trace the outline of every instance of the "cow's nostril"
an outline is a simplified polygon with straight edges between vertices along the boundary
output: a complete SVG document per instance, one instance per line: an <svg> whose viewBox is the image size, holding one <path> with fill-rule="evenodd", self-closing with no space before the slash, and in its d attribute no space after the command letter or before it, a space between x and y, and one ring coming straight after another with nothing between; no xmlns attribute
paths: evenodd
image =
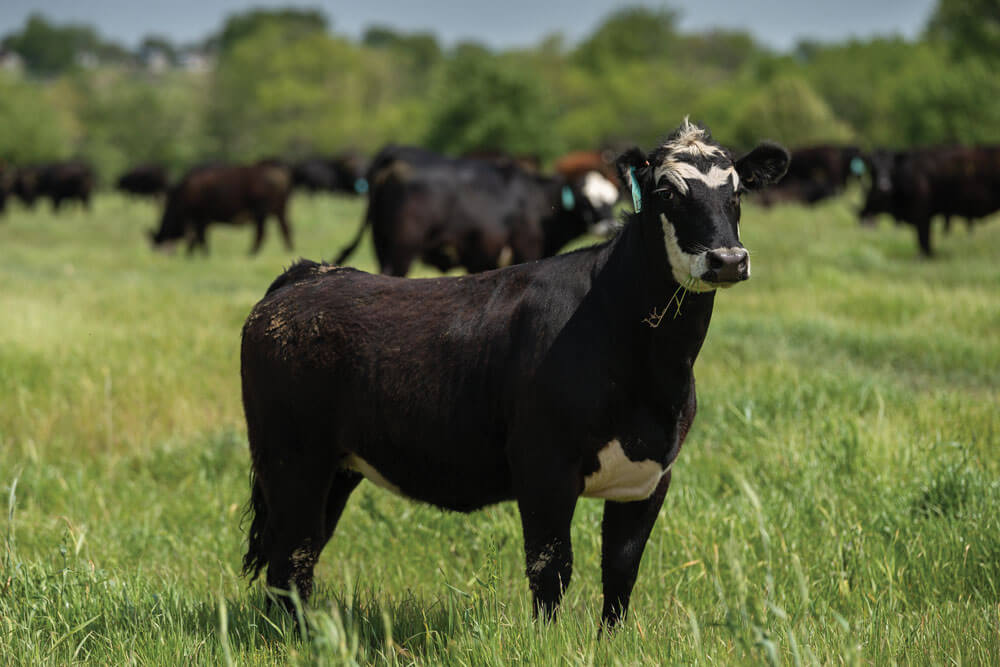
<svg viewBox="0 0 1000 667"><path fill-rule="evenodd" d="M714 251L709 253L708 254L708 264L710 269L716 270L722 267L725 263L724 256Z"/></svg>

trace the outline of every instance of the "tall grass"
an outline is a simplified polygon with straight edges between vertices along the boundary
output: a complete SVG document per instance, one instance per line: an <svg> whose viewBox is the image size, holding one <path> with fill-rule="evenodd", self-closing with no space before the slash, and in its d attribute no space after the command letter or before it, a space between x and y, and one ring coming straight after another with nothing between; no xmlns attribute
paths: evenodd
<svg viewBox="0 0 1000 667"><path fill-rule="evenodd" d="M11 663L413 663L494 664L831 663L996 663L1000 650L1000 223L940 239L940 258L920 260L909 228L859 229L844 200L815 208L745 209L743 231L753 258L753 280L719 295L711 332L696 368L701 406L646 552L628 620L617 634L598 641L600 501L580 500L574 523L575 572L557 624L532 621L516 508L505 504L466 517L403 501L366 484L357 491L318 567L318 591L302 614L307 632L237 576L244 536L240 525L249 465L239 396L238 343L241 321L275 275L298 256L329 257L354 233L362 211L360 201L297 197L292 211L298 250L285 253L273 228L260 256L249 258L250 230L225 228L210 231L211 257L162 256L149 251L143 232L158 216L154 206L105 194L90 213L11 210L0 224L0 497L5 502L0 561L0 656ZM353 259L371 269L370 248L364 245Z"/></svg>

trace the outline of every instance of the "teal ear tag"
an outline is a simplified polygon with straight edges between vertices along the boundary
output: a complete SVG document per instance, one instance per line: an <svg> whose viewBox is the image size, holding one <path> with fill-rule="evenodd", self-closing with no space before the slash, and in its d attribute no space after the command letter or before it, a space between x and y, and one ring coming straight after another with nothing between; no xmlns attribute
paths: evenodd
<svg viewBox="0 0 1000 667"><path fill-rule="evenodd" d="M367 180L364 178L357 178L354 184L354 188L355 192L359 194L363 194L367 192L369 188Z"/></svg>
<svg viewBox="0 0 1000 667"><path fill-rule="evenodd" d="M635 172L635 167L633 166L628 171L634 210L635 214L641 212L641 192L637 180Z"/></svg>
<svg viewBox="0 0 1000 667"><path fill-rule="evenodd" d="M853 157L850 162L850 169L853 174L857 176L862 176L865 172L865 165L863 160L859 157Z"/></svg>
<svg viewBox="0 0 1000 667"><path fill-rule="evenodd" d="M570 186L566 185L561 190L562 205L565 210L572 210L575 205L575 197Z"/></svg>

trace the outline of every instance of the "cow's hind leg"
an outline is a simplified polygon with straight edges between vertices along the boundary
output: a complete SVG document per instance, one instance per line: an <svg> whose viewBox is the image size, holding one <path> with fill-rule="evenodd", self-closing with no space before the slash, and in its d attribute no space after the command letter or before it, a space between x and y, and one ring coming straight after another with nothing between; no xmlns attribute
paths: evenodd
<svg viewBox="0 0 1000 667"><path fill-rule="evenodd" d="M625 617L642 555L647 541L669 487L671 474L669 470L661 479L653 494L645 500L630 502L606 501L602 525L602 580L604 599L602 617L603 624L610 629Z"/></svg>
<svg viewBox="0 0 1000 667"><path fill-rule="evenodd" d="M312 592L314 567L322 550L330 538L350 494L361 480L360 476L346 471L337 471L332 474L327 466L313 461L313 465L283 466L282 482L268 487L268 515L269 545L267 583L269 587L281 590L296 590L302 601L307 601Z"/></svg>

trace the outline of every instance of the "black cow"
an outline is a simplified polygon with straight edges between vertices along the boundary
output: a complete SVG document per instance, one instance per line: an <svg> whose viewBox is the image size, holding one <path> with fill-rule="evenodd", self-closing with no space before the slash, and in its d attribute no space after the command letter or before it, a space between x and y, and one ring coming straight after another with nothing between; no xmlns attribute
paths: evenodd
<svg viewBox="0 0 1000 667"><path fill-rule="evenodd" d="M62 203L69 200L79 200L84 207L90 209L90 198L95 182L95 175L90 165L82 161L66 161L20 167L15 176L12 190L27 207L33 207L36 200L41 197L47 197L52 201L53 210L58 211Z"/></svg>
<svg viewBox="0 0 1000 667"><path fill-rule="evenodd" d="M213 221L238 224L251 221L255 224L256 232L251 254L258 253L263 240L265 223L268 216L273 215L277 218L287 248L292 249L291 230L285 213L292 184L290 170L276 162L263 162L250 166L203 166L190 170L180 182L169 190L159 231L149 233L155 248L188 237L188 253L200 245L207 254L206 229Z"/></svg>
<svg viewBox="0 0 1000 667"><path fill-rule="evenodd" d="M296 162L292 167L293 186L306 190L311 193L322 192L331 192L336 189L337 176L326 159L315 157L311 157Z"/></svg>
<svg viewBox="0 0 1000 667"><path fill-rule="evenodd" d="M5 211L7 198L12 191L14 185L15 171L10 165L0 160L0 215Z"/></svg>
<svg viewBox="0 0 1000 667"><path fill-rule="evenodd" d="M334 175L333 192L352 195L363 195L368 192L369 186L366 174L368 167L367 160L359 153L355 151L345 151L327 160L327 165Z"/></svg>
<svg viewBox="0 0 1000 667"><path fill-rule="evenodd" d="M775 144L764 144L736 162L700 128L686 122L648 156L635 147L620 158L641 191L641 212L630 217L615 238L600 245L536 262L468 276L407 280L302 260L276 279L243 327L241 354L242 391L253 467L249 540L243 571L254 578L266 567L268 585L310 596L315 563L335 528L351 492L364 478L407 497L464 513L501 501L517 500L522 522L528 575L536 613L552 616L572 573L570 524L579 496L605 498L602 557L605 624L614 625L626 612L642 552L670 483L670 470L696 413L693 364L707 332L717 287L728 287L750 277L749 257L739 240L740 192L772 183L787 168L788 152Z"/></svg>
<svg viewBox="0 0 1000 667"><path fill-rule="evenodd" d="M169 183L168 170L161 164L143 164L132 168L120 176L116 184L117 189L125 193L141 196L159 197L167 191Z"/></svg>
<svg viewBox="0 0 1000 667"><path fill-rule="evenodd" d="M841 194L852 177L857 178L865 172L865 161L862 153L858 147L821 145L796 149L791 152L791 160L787 172L780 183L761 192L757 197L758 202L766 206L785 201L792 201L813 205L825 199Z"/></svg>
<svg viewBox="0 0 1000 667"><path fill-rule="evenodd" d="M873 180L860 215L862 222L870 222L877 213L889 213L899 222L910 224L916 228L920 251L926 256L932 256L931 221L935 215L944 215L947 229L951 216L965 217L969 224L1000 209L1000 146L964 147L932 147L903 151L879 150L872 153L869 162Z"/></svg>
<svg viewBox="0 0 1000 667"><path fill-rule="evenodd" d="M37 165L26 165L17 168L13 176L11 190L12 194L16 196L26 207L33 208L36 201L40 194L40 182L42 167Z"/></svg>
<svg viewBox="0 0 1000 667"><path fill-rule="evenodd" d="M618 190L611 184L576 184L522 170L514 164L497 165L487 161L445 157L417 147L390 147L382 150L373 161L367 177L371 187L366 215L353 242L339 254L336 263L342 263L356 248L369 224L381 273L405 277L414 259L418 258L444 272L459 265L473 273L553 255L569 241L609 221ZM592 177L604 181L596 172Z"/></svg>

